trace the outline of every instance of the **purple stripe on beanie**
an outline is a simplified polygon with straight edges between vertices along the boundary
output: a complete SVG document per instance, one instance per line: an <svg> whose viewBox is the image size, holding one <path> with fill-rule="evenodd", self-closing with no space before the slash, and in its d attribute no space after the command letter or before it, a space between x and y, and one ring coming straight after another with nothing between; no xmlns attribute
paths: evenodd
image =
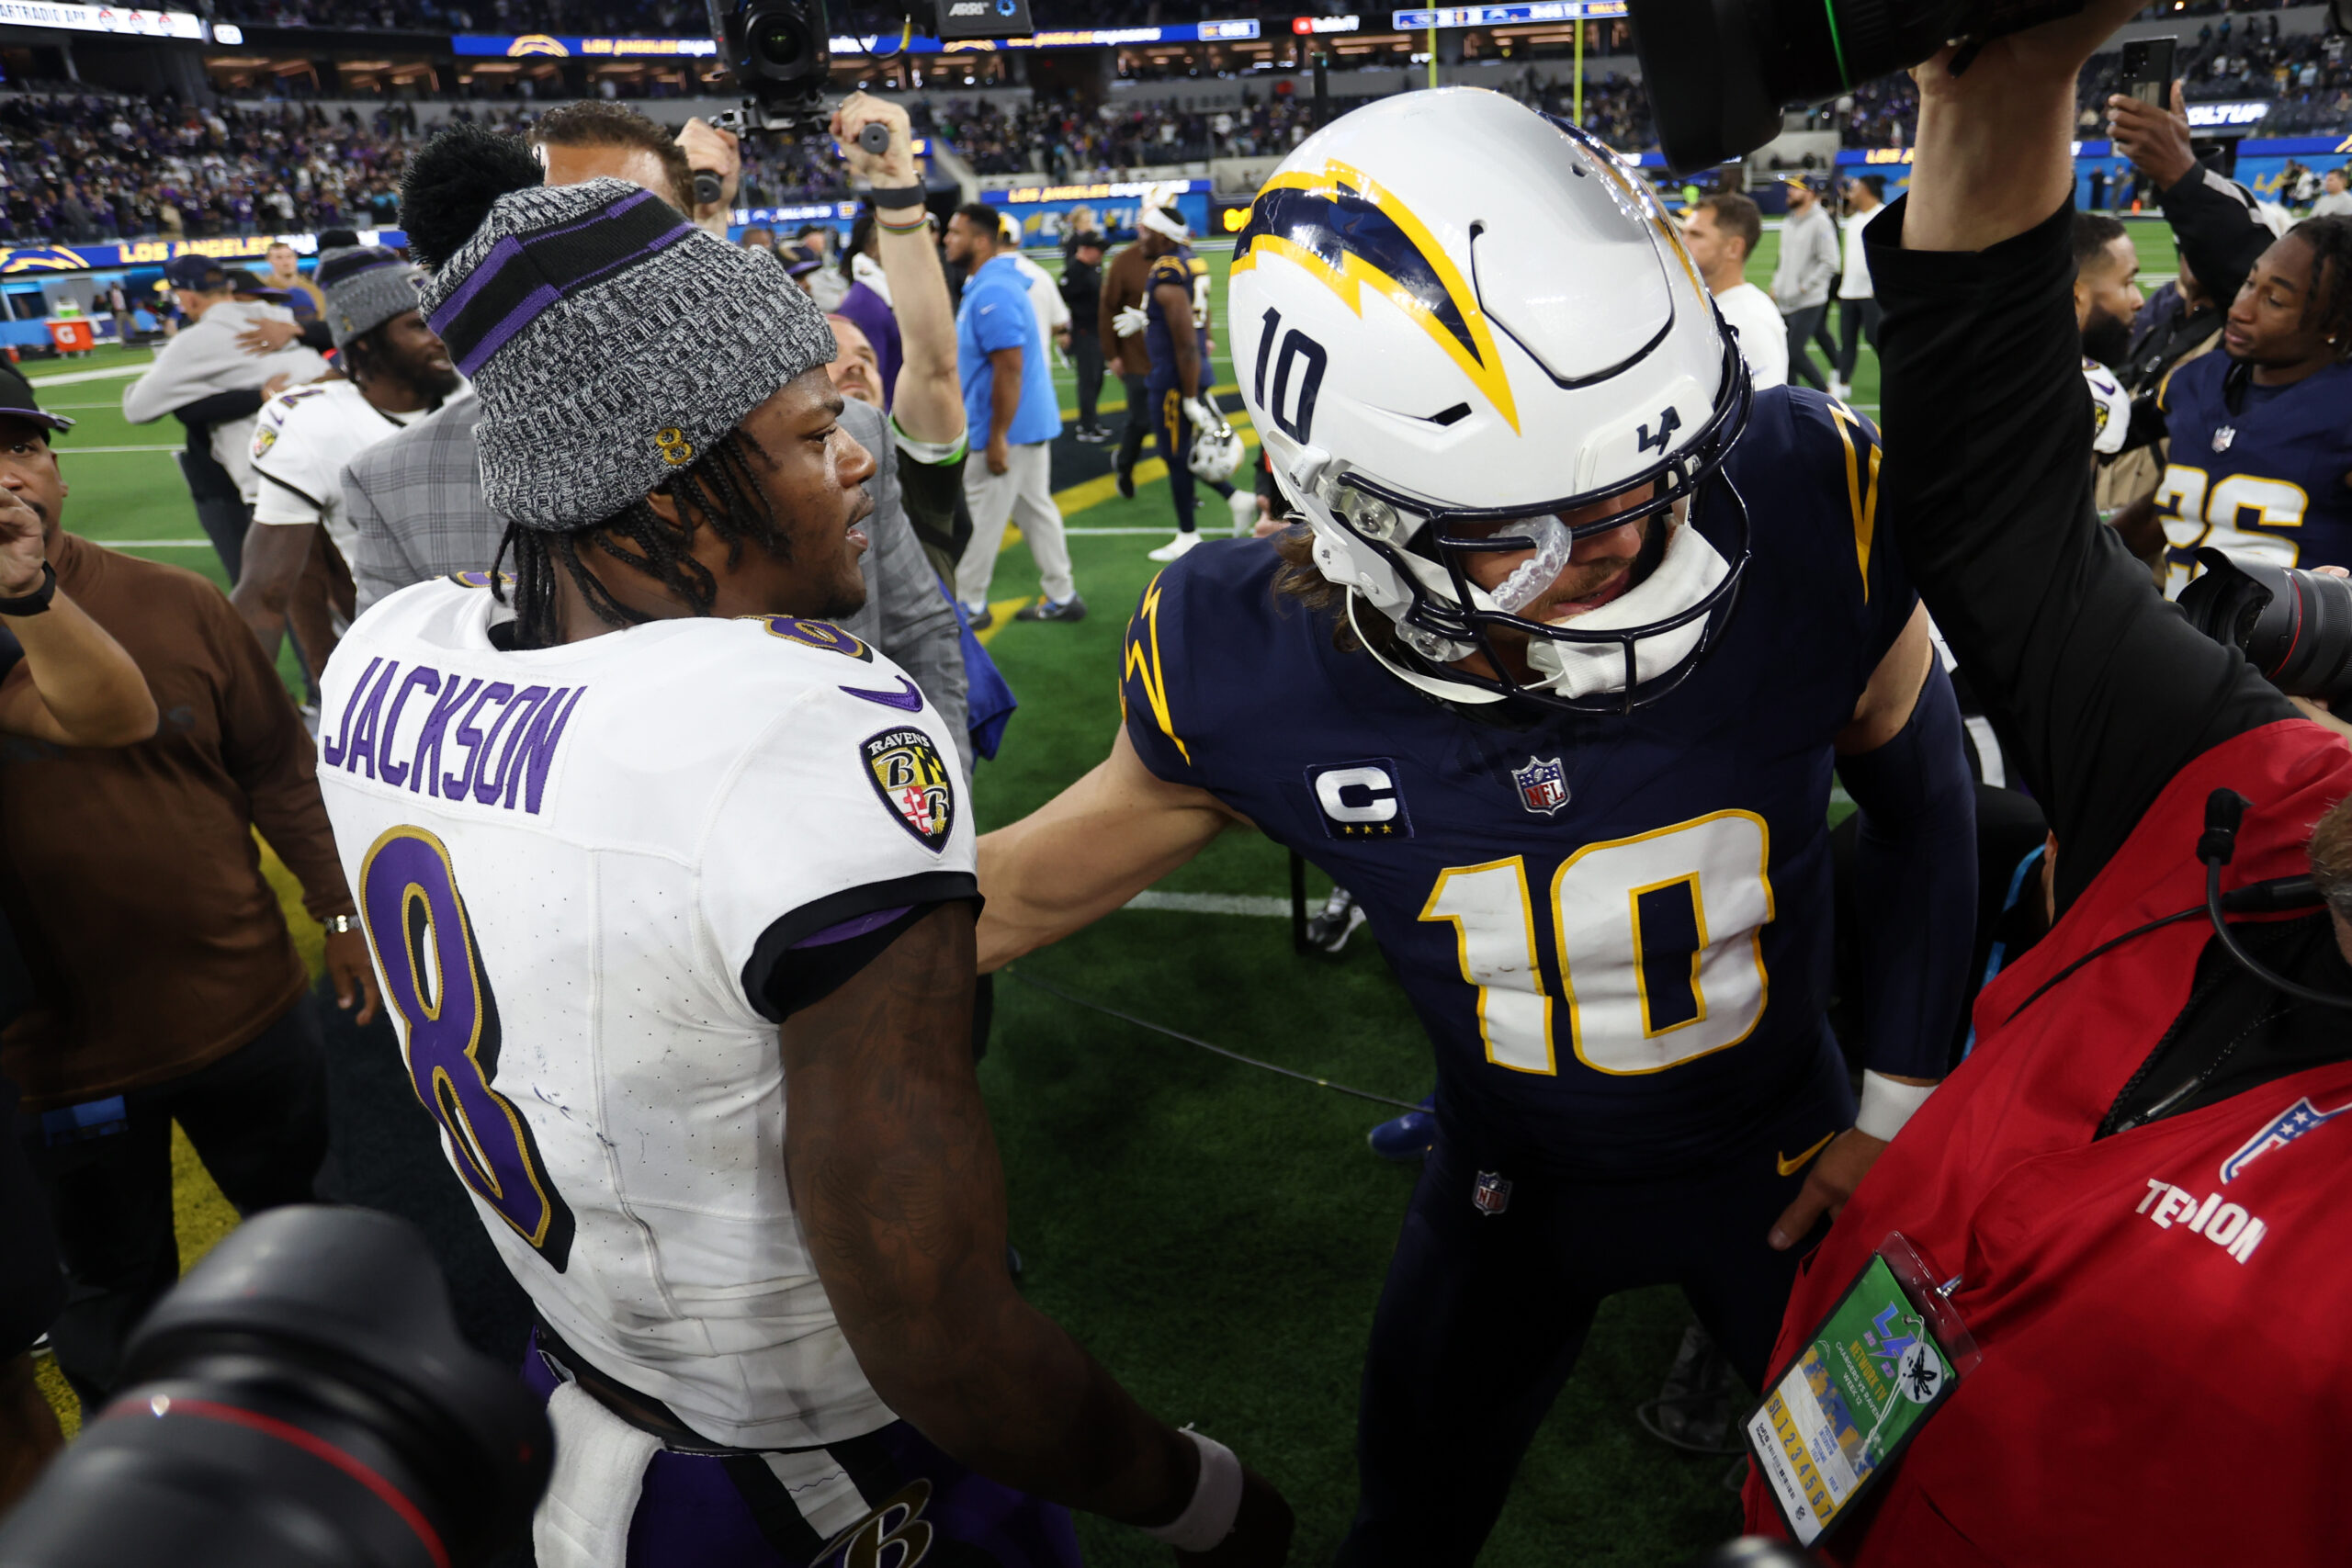
<svg viewBox="0 0 2352 1568"><path fill-rule="evenodd" d="M481 365L514 335L544 311L560 302L563 296L552 287L543 284L533 291L458 360L458 369L469 378L476 375Z"/></svg>
<svg viewBox="0 0 2352 1568"><path fill-rule="evenodd" d="M509 262L522 254L526 244L564 235L628 211L654 196L652 192L642 189L574 221L517 236L507 236L497 242L470 272L466 280L431 317L430 323L437 333L442 332L480 289Z"/></svg>
<svg viewBox="0 0 2352 1568"><path fill-rule="evenodd" d="M574 279L563 292L545 284L533 290L457 361L459 371L470 378L489 357L541 314L566 298L568 293L584 288L622 268L639 262L695 231L694 225L682 221L637 250L596 271ZM436 332L443 331L443 319L449 308L435 313L434 322ZM468 288L488 274L480 269L469 281ZM502 241L492 255L509 242Z"/></svg>
<svg viewBox="0 0 2352 1568"><path fill-rule="evenodd" d="M498 241L476 265L461 286L430 316L429 322L436 333L444 333L455 317L503 266L522 254L520 243L512 236Z"/></svg>

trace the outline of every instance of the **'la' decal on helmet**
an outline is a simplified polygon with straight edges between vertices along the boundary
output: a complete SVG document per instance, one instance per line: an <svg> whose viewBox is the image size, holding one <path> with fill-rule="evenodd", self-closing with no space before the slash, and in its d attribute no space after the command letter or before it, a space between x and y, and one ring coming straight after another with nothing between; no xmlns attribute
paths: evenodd
<svg viewBox="0 0 2352 1568"><path fill-rule="evenodd" d="M1516 433L1520 428L1509 382L1475 291L1425 225L1399 199L1350 166L1329 161L1320 172L1295 171L1276 175L1261 189L1236 244L1232 274L1252 269L1260 254L1272 254L1294 262L1332 289L1359 317L1362 313L1361 289L1367 284L1411 316L1466 374Z"/></svg>

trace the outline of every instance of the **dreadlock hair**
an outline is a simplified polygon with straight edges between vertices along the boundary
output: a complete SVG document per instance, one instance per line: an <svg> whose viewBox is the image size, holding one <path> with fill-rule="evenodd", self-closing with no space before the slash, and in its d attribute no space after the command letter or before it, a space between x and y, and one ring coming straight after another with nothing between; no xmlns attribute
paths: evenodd
<svg viewBox="0 0 2352 1568"><path fill-rule="evenodd" d="M528 648L551 647L562 641L556 572L566 574L596 616L609 626L624 628L653 618L620 602L582 561L583 543L669 590L696 615L709 615L718 584L711 571L690 553L695 530L707 525L728 543L730 570L749 542L788 560L789 546L752 460L766 456L754 438L740 426L707 446L694 462L667 478L654 491L674 502L679 522L668 523L642 497L602 522L572 531L553 532L509 523L492 570L492 589L503 604L507 596L500 577L512 555L518 644Z"/></svg>
<svg viewBox="0 0 2352 1568"><path fill-rule="evenodd" d="M2303 318L2316 327L2328 345L2336 363L2352 362L2352 219L2337 216L2308 218L2288 231L2287 238L2301 238L2312 250L2312 266Z"/></svg>
<svg viewBox="0 0 2352 1568"><path fill-rule="evenodd" d="M349 339L339 353L342 369L351 381L364 383L384 373L387 360L386 340L390 322L386 321Z"/></svg>

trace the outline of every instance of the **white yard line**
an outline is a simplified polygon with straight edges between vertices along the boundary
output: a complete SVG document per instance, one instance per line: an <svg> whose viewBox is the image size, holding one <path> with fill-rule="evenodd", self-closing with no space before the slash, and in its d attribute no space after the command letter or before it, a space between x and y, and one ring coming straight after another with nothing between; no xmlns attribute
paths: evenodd
<svg viewBox="0 0 2352 1568"><path fill-rule="evenodd" d="M152 363L91 369L43 377L28 377L28 383L36 388L83 383L101 380L128 378L143 374L153 367Z"/></svg>
<svg viewBox="0 0 2352 1568"><path fill-rule="evenodd" d="M1132 898L1124 908L1133 909L1287 919L1292 912L1289 899L1281 897L1178 893L1147 891Z"/></svg>

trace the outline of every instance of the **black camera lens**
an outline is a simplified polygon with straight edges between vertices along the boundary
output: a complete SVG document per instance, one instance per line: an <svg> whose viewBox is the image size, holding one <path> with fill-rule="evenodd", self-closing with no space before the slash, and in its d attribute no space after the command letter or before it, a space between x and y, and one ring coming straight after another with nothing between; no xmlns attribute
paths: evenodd
<svg viewBox="0 0 2352 1568"><path fill-rule="evenodd" d="M1724 162L1763 145L1781 133L1783 107L1823 99L1929 58L1951 39L1985 39L2078 12L2083 0L1630 0L1628 12L1665 157L1674 169L1688 171Z"/></svg>
<svg viewBox="0 0 2352 1568"><path fill-rule="evenodd" d="M0 1527L0 1561L15 1568L467 1568L523 1537L551 1464L551 1438L542 1407L514 1371L471 1349L458 1337L443 1280L421 1233L402 1219L365 1210L299 1205L257 1215L239 1227L153 1310L126 1353L123 1392L104 1408Z"/></svg>
<svg viewBox="0 0 2352 1568"><path fill-rule="evenodd" d="M780 17L763 17L752 40L752 47L763 64L774 70L789 71L797 69L809 54L805 29L793 19Z"/></svg>
<svg viewBox="0 0 2352 1568"><path fill-rule="evenodd" d="M2333 712L2352 713L2352 581L2290 568L2235 560L2211 547L2197 552L2201 574L2180 592L2179 606L2193 625L2212 639L2238 649L2266 679L2287 695L2326 700Z"/></svg>

